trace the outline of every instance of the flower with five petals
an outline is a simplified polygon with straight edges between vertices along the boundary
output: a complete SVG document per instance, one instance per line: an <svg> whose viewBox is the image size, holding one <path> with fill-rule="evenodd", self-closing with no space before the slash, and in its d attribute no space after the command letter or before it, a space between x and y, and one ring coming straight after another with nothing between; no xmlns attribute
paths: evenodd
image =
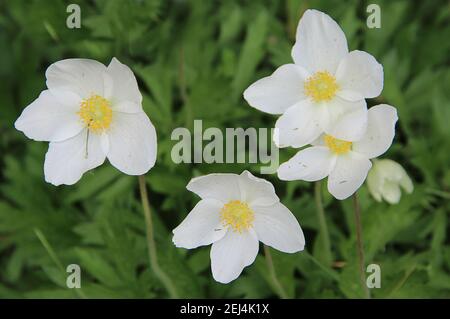
<svg viewBox="0 0 450 319"><path fill-rule="evenodd" d="M212 273L215 280L222 283L227 283L237 278L245 267L253 263L259 250L259 241L278 250L289 253L297 252L304 249L305 241L301 227L294 216L287 207L282 204L276 194L272 184L265 180L254 176L249 171L245 171L241 174L212 174L195 178L188 183L187 189L199 195L201 199L179 226L173 230L173 241L176 246L189 249L212 244L210 253Z"/></svg>
<svg viewBox="0 0 450 319"><path fill-rule="evenodd" d="M270 76L260 79L245 90L244 97L250 105L264 112L275 114L282 114L276 123L274 142L279 147L302 147L317 139L323 132L340 139L350 141L356 141L362 137L367 127L367 109L365 98L372 98L379 95L383 86L383 69L373 56L365 52L356 50L349 52L345 35L337 23L327 15L316 10L307 10L299 22L296 37L296 42L292 50L292 57L295 64L287 64L280 67Z"/></svg>
<svg viewBox="0 0 450 319"><path fill-rule="evenodd" d="M102 164L107 158L114 167L129 175L142 175L154 166L156 159L157 145L155 128L142 108L142 98L133 72L114 57L110 64L106 66L94 60L84 59L68 59L59 61L51 65L46 71L47 87L36 100L26 107L15 123L15 127L33 140L50 142L48 151L45 156L44 171L46 181L55 185L67 184L71 185L77 182L85 172Z"/></svg>

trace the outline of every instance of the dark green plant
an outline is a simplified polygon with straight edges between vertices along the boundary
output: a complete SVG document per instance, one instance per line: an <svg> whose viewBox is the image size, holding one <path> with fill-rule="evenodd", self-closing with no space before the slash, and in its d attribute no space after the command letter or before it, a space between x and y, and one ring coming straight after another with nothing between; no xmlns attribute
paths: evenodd
<svg viewBox="0 0 450 319"><path fill-rule="evenodd" d="M198 200L184 187L192 177L213 172L240 172L247 168L259 175L258 164L174 164L170 158L172 129L181 126L191 128L195 119L201 119L209 127L272 127L275 119L248 106L242 97L243 90L251 83L291 60L290 51L298 20L305 8L316 8L335 18L345 31L351 49L363 49L374 55L384 65L385 79L383 94L369 105L386 102L397 107L400 119L395 142L386 156L402 164L414 180L415 188L413 195L404 195L398 205L378 204L370 197L365 186L359 191L367 261L380 264L382 269L382 288L372 290L372 296L382 298L397 297L450 297L450 249L448 236L450 211L450 76L450 7L447 1L422 2L377 0L382 10L382 29L369 29L365 26L367 1L196 1L114 0L78 1L82 10L82 29L70 29L65 27L67 1L17 0L0 1L0 298L77 298L163 298L169 295L149 267L142 211L136 178L125 176L107 165L89 172L73 187L55 187L44 182L43 165L46 143L30 143L12 125L20 113L45 87L45 70L52 62L69 57L85 57L108 63L113 55L131 67L138 77L146 111L158 131L158 163L147 176L155 224L160 264L175 281L181 297L238 297L261 298L278 296L262 255L233 284L221 285L212 280L209 265L209 247L188 251L175 248L171 242L171 230L183 219ZM332 247L332 267L325 266L315 210L313 183L282 182L274 175L264 176L274 184L281 199L299 219L307 239L306 251L292 255L272 252L277 275L290 298L344 298L361 297L351 200L337 202L324 192L324 206ZM64 265L78 263L82 269L82 291L66 289ZM282 149L279 162L285 162L296 150Z"/></svg>

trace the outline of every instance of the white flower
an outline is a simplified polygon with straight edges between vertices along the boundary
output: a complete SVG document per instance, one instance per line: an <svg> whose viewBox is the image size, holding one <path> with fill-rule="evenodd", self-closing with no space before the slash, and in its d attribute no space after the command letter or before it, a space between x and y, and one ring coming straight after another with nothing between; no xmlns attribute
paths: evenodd
<svg viewBox="0 0 450 319"><path fill-rule="evenodd" d="M44 171L46 181L56 185L65 184L70 185L76 183L85 172L102 164L107 157L111 164L128 175L142 175L155 165L157 148L155 129L142 108L142 98L133 72L114 57L108 67L96 61L85 59L69 59L56 62L47 69L46 76L48 89L42 92L38 98L26 108L16 122L15 127L31 139L39 141L49 141L49 148L45 158Z"/></svg>
<svg viewBox="0 0 450 319"><path fill-rule="evenodd" d="M279 166L278 173L279 178L283 180L296 180L315 181L320 180L328 176L328 191L336 198L342 200L352 195L363 183L372 165L370 159L377 157L386 152L392 143L395 133L395 125L398 119L396 109L386 104L371 107L368 112L368 125L366 133L359 141L353 142L341 140L329 135L323 135L317 140L313 142L313 146L301 150L293 157L288 161Z"/></svg>
<svg viewBox="0 0 450 319"><path fill-rule="evenodd" d="M284 252L293 253L304 249L305 239L299 224L294 216L279 200L271 183L255 176L245 170L241 175L233 174L212 174L192 179L186 188L202 198L181 224L173 230L173 241L176 246L190 249L206 245L213 244L210 252L212 273L215 280L222 283L227 283L237 278L245 267L253 263L257 255L260 241L267 245Z"/></svg>
<svg viewBox="0 0 450 319"><path fill-rule="evenodd" d="M264 112L275 114L283 114L276 123L277 130L274 136L274 141L278 147L300 147L309 144L320 136L324 132L337 138L349 141L355 141L361 138L365 131L367 123L367 109L365 98L372 98L379 95L383 86L383 70L381 65L368 53L356 50L348 53L347 43L344 33L335 21L325 14L315 10L307 10L301 19L298 26L295 45L292 50L292 57L295 64L287 64L280 67L270 76L261 79L251 85L244 93L244 97L250 105Z"/></svg>
<svg viewBox="0 0 450 319"><path fill-rule="evenodd" d="M400 201L401 195L401 188L409 194L413 192L413 183L402 166L396 162L388 159L382 159L380 160L375 160L372 168L369 172L367 179L367 184L369 191L374 198L380 203L383 199L391 204L396 204Z"/></svg>

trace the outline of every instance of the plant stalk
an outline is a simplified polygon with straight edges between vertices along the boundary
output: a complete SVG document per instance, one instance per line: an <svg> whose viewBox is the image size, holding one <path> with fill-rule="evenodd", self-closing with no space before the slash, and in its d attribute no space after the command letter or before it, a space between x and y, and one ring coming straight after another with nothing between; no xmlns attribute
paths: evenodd
<svg viewBox="0 0 450 319"><path fill-rule="evenodd" d="M332 261L332 257L330 239L323 206L321 188L321 181L316 181L315 184L315 199L317 216L319 224L319 233L322 238L323 247L324 251L324 264L327 266L331 266Z"/></svg>
<svg viewBox="0 0 450 319"><path fill-rule="evenodd" d="M146 185L144 174L138 177L139 181L140 193L143 209L145 219L147 242L149 257L150 265L153 271L157 277L162 283L168 292L171 298L178 298L178 294L174 284L171 279L163 270L158 264L157 255L157 251L154 238L154 229L151 212Z"/></svg>
<svg viewBox="0 0 450 319"><path fill-rule="evenodd" d="M272 280L273 284L276 289L278 294L281 299L287 299L288 297L287 293L286 292L277 277L271 254L268 246L264 245L264 251L265 257Z"/></svg>
<svg viewBox="0 0 450 319"><path fill-rule="evenodd" d="M355 222L356 229L357 249L358 256L359 262L359 268L361 284L364 292L364 296L366 299L370 299L370 292L366 284L365 269L365 256L363 242L362 233L361 212L358 197L356 192L353 197L353 203Z"/></svg>
<svg viewBox="0 0 450 319"><path fill-rule="evenodd" d="M35 234L49 255L52 260L55 264L61 273L65 276L67 275L66 271L61 261L50 244L41 230L36 228L37 229L34 229ZM87 296L86 296L81 288L75 288L74 290L75 294L77 294L79 298L83 299L87 299Z"/></svg>

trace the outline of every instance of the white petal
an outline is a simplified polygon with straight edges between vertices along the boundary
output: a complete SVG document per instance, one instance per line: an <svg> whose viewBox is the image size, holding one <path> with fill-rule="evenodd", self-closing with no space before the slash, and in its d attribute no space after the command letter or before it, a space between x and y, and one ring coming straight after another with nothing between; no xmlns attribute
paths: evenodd
<svg viewBox="0 0 450 319"><path fill-rule="evenodd" d="M379 171L377 164L374 164L368 174L367 179L367 183L368 189L370 193L375 199L376 201L381 202L382 200L382 192L381 194L382 188L384 183L383 176Z"/></svg>
<svg viewBox="0 0 450 319"><path fill-rule="evenodd" d="M395 135L395 125L398 119L396 110L394 107L384 104L377 105L369 109L368 114L368 124L366 133L361 140L358 141L353 144L353 150L356 152L361 153L370 158L378 157L387 151L391 144Z"/></svg>
<svg viewBox="0 0 450 319"><path fill-rule="evenodd" d="M400 187L398 184L391 182L385 182L383 186L382 193L383 197L387 202L391 204L395 204L399 203L401 196L401 192Z"/></svg>
<svg viewBox="0 0 450 319"><path fill-rule="evenodd" d="M109 151L107 156L112 165L126 174L133 175L141 175L147 173L155 164L157 152L157 139L155 129L148 117L144 112L131 114L118 112L113 112L113 121L108 132L109 142Z"/></svg>
<svg viewBox="0 0 450 319"><path fill-rule="evenodd" d="M213 276L215 280L221 283L228 283L237 278L242 272L243 268L253 263L257 255L259 247L259 242L253 229L248 229L250 230L240 233L229 230L223 238L212 245L210 254L211 260L211 267Z"/></svg>
<svg viewBox="0 0 450 319"><path fill-rule="evenodd" d="M335 167L331 172L328 179L328 190L336 199L342 200L347 198L357 191L359 187L363 184L372 165L371 161L363 155L350 151L349 153L338 156Z"/></svg>
<svg viewBox="0 0 450 319"><path fill-rule="evenodd" d="M399 183L403 176L406 173L401 165L394 161L389 159L382 159L380 160L376 160L375 165L374 165L377 169L379 176L380 174L383 179L386 179L394 182Z"/></svg>
<svg viewBox="0 0 450 319"><path fill-rule="evenodd" d="M327 103L328 117L324 119L324 131L328 134L336 138L347 141L357 141L363 137L367 129L368 113L365 100L361 100L354 102L347 101L337 97Z"/></svg>
<svg viewBox="0 0 450 319"><path fill-rule="evenodd" d="M275 114L281 114L287 110L292 105L305 98L304 91L304 81L308 76L307 72L300 67L293 64L287 64L280 67L270 76L260 79L248 87L244 92L244 97L251 106L266 113Z"/></svg>
<svg viewBox="0 0 450 319"><path fill-rule="evenodd" d="M280 165L278 169L278 177L282 180L290 181L295 180L316 181L326 177L334 167L336 160L336 156L331 153L327 147L321 146L312 146L314 147L309 147L300 151L288 161Z"/></svg>
<svg viewBox="0 0 450 319"><path fill-rule="evenodd" d="M125 113L138 113L143 112L142 104L138 104L134 102L126 101L120 101L118 102L116 101L112 103L112 109L115 111Z"/></svg>
<svg viewBox="0 0 450 319"><path fill-rule="evenodd" d="M94 60L86 59L67 59L56 62L49 66L46 72L47 86L51 91L56 90L63 90L73 92L77 94L82 98L87 98L94 94L104 96L104 83L106 78L109 77L106 73L106 67L102 64Z"/></svg>
<svg viewBox="0 0 450 319"><path fill-rule="evenodd" d="M319 137L310 143L313 146L326 146L325 139L324 141L325 134L321 134Z"/></svg>
<svg viewBox="0 0 450 319"><path fill-rule="evenodd" d="M115 58L113 58L107 68L107 72L110 76L112 80L112 87L105 92L105 97L112 101L114 110L122 112L133 113L142 112L142 96L139 90L136 78L131 69L127 66L123 64Z"/></svg>
<svg viewBox="0 0 450 319"><path fill-rule="evenodd" d="M382 65L378 63L374 57L366 52L356 50L349 53L339 64L336 74L336 79L340 89L337 94L346 100L355 101L367 98L373 98L379 96L383 87L383 69Z"/></svg>
<svg viewBox="0 0 450 319"><path fill-rule="evenodd" d="M257 234L258 238L261 242L278 250L288 253L292 253L300 251L304 249L305 239L301 228L297 220L287 207L280 203L277 203L271 206L267 206L263 207L259 206L251 206L255 213L254 228Z"/></svg>
<svg viewBox="0 0 450 319"><path fill-rule="evenodd" d="M272 205L280 201L275 192L273 185L268 181L264 179L256 177L249 172L245 171L240 174L239 183L241 195L241 199L249 204L250 206L255 205L265 206Z"/></svg>
<svg viewBox="0 0 450 319"><path fill-rule="evenodd" d="M311 73L319 71L327 71L334 75L340 61L347 55L348 51L345 35L337 23L330 17L324 13L316 10L306 10L297 27L296 42L292 50L292 56L295 63L303 67Z"/></svg>
<svg viewBox="0 0 450 319"><path fill-rule="evenodd" d="M179 226L173 230L173 242L175 246L190 249L210 244L221 239L225 235L227 228L222 226L220 219L220 211L222 208L223 204L217 200L207 199L199 201L197 204Z"/></svg>
<svg viewBox="0 0 450 319"><path fill-rule="evenodd" d="M319 105L315 105L308 100L303 100L290 108L278 119L275 125L274 142L279 148L289 146L297 148L304 146L310 143L318 137L322 133L322 129L320 123L323 112L323 108Z"/></svg>
<svg viewBox="0 0 450 319"><path fill-rule="evenodd" d="M77 100L75 95L67 94L67 101L63 103L58 100L49 90L44 90L37 99L24 109L22 113L15 123L15 128L23 132L28 138L39 141L61 141L72 137L78 134L83 128L82 123L77 113L79 109L77 103L81 103L81 100Z"/></svg>
<svg viewBox="0 0 450 319"><path fill-rule="evenodd" d="M408 194L412 193L414 188L411 178L407 175L406 171L404 171L404 175L402 177L400 181L400 185Z"/></svg>
<svg viewBox="0 0 450 319"><path fill-rule="evenodd" d="M241 200L241 196L239 182L240 177L236 174L211 174L202 176L191 179L191 180L186 187L188 190L195 193L199 196L204 199L208 198L220 200L224 204L232 200Z"/></svg>
<svg viewBox="0 0 450 319"><path fill-rule="evenodd" d="M67 140L60 142L50 142L48 153L46 153L44 166L45 180L57 186L62 184L71 185L77 182L85 172L94 168L102 164L106 157L102 149L100 135L90 133L88 137L88 130L86 129L77 135Z"/></svg>
<svg viewBox="0 0 450 319"><path fill-rule="evenodd" d="M101 146L104 153L104 154L108 154L109 150L109 138L105 131L100 136L101 142Z"/></svg>

